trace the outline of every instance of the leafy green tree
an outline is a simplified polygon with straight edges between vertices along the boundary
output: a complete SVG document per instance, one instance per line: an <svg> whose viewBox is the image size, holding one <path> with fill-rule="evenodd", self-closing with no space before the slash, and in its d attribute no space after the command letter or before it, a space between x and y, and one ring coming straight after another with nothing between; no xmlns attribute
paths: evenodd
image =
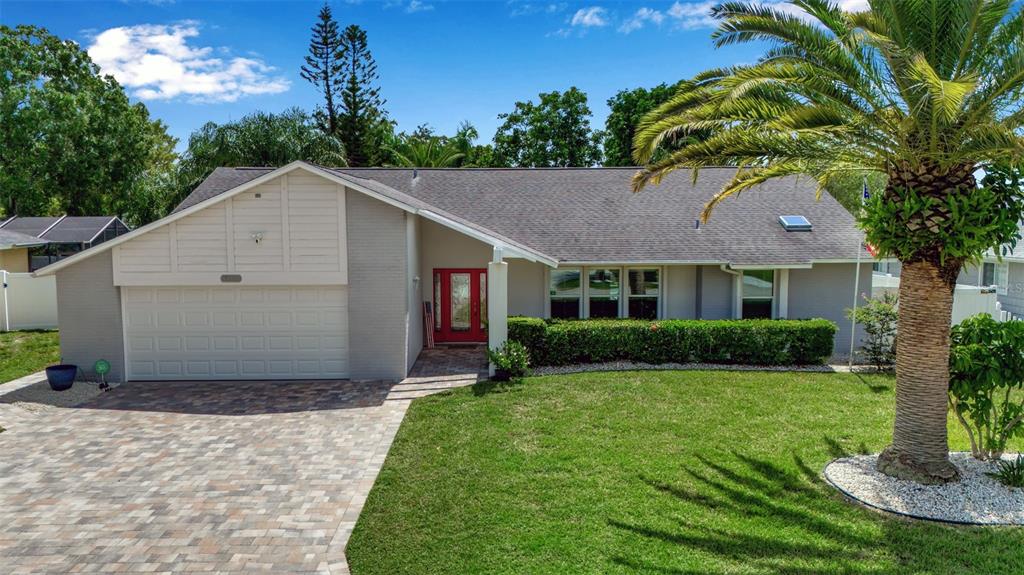
<svg viewBox="0 0 1024 575"><path fill-rule="evenodd" d="M61 213L80 215L123 213L142 202L147 179L168 166L175 142L161 122L151 120L144 105L130 103L122 88L112 77L102 75L86 53L75 42L62 40L43 29L30 26L0 27L0 204L7 215L39 215Z"/></svg>
<svg viewBox="0 0 1024 575"><path fill-rule="evenodd" d="M338 135L338 110L335 101L341 91L341 80L343 73L343 65L341 59L341 40L339 36L337 23L334 19L329 5L324 4L319 13L317 23L312 27L309 53L305 58L306 64L301 67L301 77L314 86L324 98L324 106L315 112L315 116L322 130L331 135Z"/></svg>
<svg viewBox="0 0 1024 575"><path fill-rule="evenodd" d="M356 25L351 25L345 28L340 38L339 57L341 64L343 82L340 89L340 99L338 113L338 136L345 146L349 165L356 167L379 164L383 158L383 146L394 128L383 108L385 101L381 97L376 63L369 49L366 32Z"/></svg>
<svg viewBox="0 0 1024 575"><path fill-rule="evenodd" d="M956 480L959 474L948 458L947 418L951 309L956 278L964 262L976 261L984 251L1015 241L1023 206L1019 188L977 187L974 172L995 162L1024 157L1024 10L1009 0L869 0L869 11L850 14L826 0L803 0L793 3L808 14L805 18L763 3L730 2L713 8L712 15L721 22L712 37L718 46L747 42L768 42L772 47L758 63L702 73L684 90L644 119L636 138L637 155L646 165L633 179L637 191L673 170L726 163L744 166L705 207L705 219L719 202L772 178L807 173L825 187L840 174L880 173L886 177L885 189L870 200L860 221L869 242L883 254L902 261L897 354L896 412L892 443L879 457L880 472L929 484ZM714 134L705 141L684 146L660 160L649 161L662 140L711 126Z"/></svg>
<svg viewBox="0 0 1024 575"><path fill-rule="evenodd" d="M243 117L238 121L222 124L210 122L191 134L187 149L179 161L176 186L177 192L163 210L170 209L203 181L215 168L225 166L259 166L278 167L297 160L303 160L327 166L346 166L344 147L340 141L319 129L313 119L301 109L291 108L279 114L256 112Z"/></svg>
<svg viewBox="0 0 1024 575"><path fill-rule="evenodd" d="M428 125L420 125L409 134L402 133L394 135L389 143L384 147L389 156L384 165L415 167L491 167L494 161L493 148L488 145L479 145L475 143L478 137L478 131L471 123L464 121L460 125L455 134L450 136L436 134L433 128Z"/></svg>
<svg viewBox="0 0 1024 575"><path fill-rule="evenodd" d="M593 132L590 125L591 110L588 106L586 94L574 87L562 93L558 92L541 93L537 105L533 101L516 102L514 112L498 115L504 122L498 129L494 139L494 152L498 164L516 167L548 167L593 166L601 161L600 140L602 134Z"/></svg>
<svg viewBox="0 0 1024 575"><path fill-rule="evenodd" d="M865 179L869 190L871 194L885 189L887 180L885 173L873 172L867 173L847 172L838 173L827 181L824 189L831 195L853 215L859 214L863 204L863 194Z"/></svg>
<svg viewBox="0 0 1024 575"><path fill-rule="evenodd" d="M621 90L606 102L611 110L605 124L603 147L605 166L630 166L635 165L632 155L632 147L637 125L646 114L665 102L675 94L677 86L663 83L650 89L641 87L630 90Z"/></svg>
<svg viewBox="0 0 1024 575"><path fill-rule="evenodd" d="M454 146L445 144L441 138L433 137L426 137L409 136L399 138L397 145L388 149L394 158L393 165L403 167L457 167L458 163L464 158L464 154L458 151Z"/></svg>

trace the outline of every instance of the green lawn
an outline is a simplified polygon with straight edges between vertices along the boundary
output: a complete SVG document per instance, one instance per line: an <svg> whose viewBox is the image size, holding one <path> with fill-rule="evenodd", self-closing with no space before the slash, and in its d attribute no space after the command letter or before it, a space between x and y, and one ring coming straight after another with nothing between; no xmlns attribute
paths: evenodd
<svg viewBox="0 0 1024 575"><path fill-rule="evenodd" d="M890 519L846 503L820 481L819 473L829 459L848 453L880 451L889 437L894 399L892 377L876 375L741 372L632 372L543 377L504 386L484 384L414 401L349 543L347 554L353 574L508 573L793 574L1024 573L1024 530L1011 528L959 528ZM951 423L954 448L966 449L966 440Z"/></svg>
<svg viewBox="0 0 1024 575"><path fill-rule="evenodd" d="M0 332L0 384L38 371L49 365L58 363L60 358L58 331L36 331L23 331Z"/></svg>

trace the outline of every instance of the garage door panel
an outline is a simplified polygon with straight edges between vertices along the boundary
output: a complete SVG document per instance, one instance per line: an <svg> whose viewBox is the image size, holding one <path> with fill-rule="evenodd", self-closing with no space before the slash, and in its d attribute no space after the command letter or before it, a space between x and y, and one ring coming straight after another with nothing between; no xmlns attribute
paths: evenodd
<svg viewBox="0 0 1024 575"><path fill-rule="evenodd" d="M292 379L343 378L348 376L347 290L343 287L223 287L203 288L128 287L124 288L129 379L249 379L272 378Z"/></svg>

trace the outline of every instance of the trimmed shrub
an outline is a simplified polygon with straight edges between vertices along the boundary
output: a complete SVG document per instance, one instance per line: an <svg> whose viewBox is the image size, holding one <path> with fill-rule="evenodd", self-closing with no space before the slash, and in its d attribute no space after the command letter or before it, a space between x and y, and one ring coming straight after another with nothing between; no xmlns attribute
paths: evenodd
<svg viewBox="0 0 1024 575"><path fill-rule="evenodd" d="M545 340L547 327L547 323L544 319L520 316L510 316L508 320L508 339L522 343L527 348L533 365L545 365L544 358Z"/></svg>
<svg viewBox="0 0 1024 575"><path fill-rule="evenodd" d="M824 363L832 354L836 324L823 319L805 320L671 320L655 321L629 320L594 320L546 321L530 318L509 318L509 337L527 346L534 365L558 365L626 361L655 364L668 363L710 363L766 365L807 365Z"/></svg>

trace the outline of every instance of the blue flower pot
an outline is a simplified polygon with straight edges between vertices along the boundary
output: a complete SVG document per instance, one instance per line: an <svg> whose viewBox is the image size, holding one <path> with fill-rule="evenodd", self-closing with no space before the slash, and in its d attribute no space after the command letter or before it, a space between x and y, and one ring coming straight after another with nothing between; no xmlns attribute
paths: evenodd
<svg viewBox="0 0 1024 575"><path fill-rule="evenodd" d="M74 382L78 369L76 365L64 364L47 367L46 370L47 379L51 388L56 391L63 391L71 388Z"/></svg>

